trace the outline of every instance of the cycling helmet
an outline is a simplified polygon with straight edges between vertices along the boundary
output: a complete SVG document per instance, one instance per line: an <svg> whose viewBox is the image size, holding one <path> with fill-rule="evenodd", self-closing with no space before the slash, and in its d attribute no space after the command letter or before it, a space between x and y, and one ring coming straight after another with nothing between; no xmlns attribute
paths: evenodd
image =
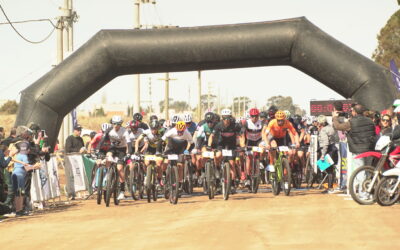
<svg viewBox="0 0 400 250"><path fill-rule="evenodd" d="M221 111L221 115L224 116L231 116L232 114L230 109L224 109Z"/></svg>
<svg viewBox="0 0 400 250"><path fill-rule="evenodd" d="M142 121L143 117L142 114L138 113L135 113L133 116L133 120L138 121Z"/></svg>
<svg viewBox="0 0 400 250"><path fill-rule="evenodd" d="M185 123L191 123L192 122L192 118L191 114L186 113L185 115L184 113L183 120Z"/></svg>
<svg viewBox="0 0 400 250"><path fill-rule="evenodd" d="M94 131L92 131L89 135L92 140L96 135L96 132Z"/></svg>
<svg viewBox="0 0 400 250"><path fill-rule="evenodd" d="M274 105L273 105L268 109L268 113L271 114L275 114L278 110L278 108Z"/></svg>
<svg viewBox="0 0 400 250"><path fill-rule="evenodd" d="M294 114L293 121L295 124L300 124L302 121L302 117L300 115L296 114L295 116Z"/></svg>
<svg viewBox="0 0 400 250"><path fill-rule="evenodd" d="M179 121L176 123L176 127L177 131L181 132L185 130L186 129L186 125L184 121Z"/></svg>
<svg viewBox="0 0 400 250"><path fill-rule="evenodd" d="M132 120L129 125L130 128L133 129L138 129L140 125L140 122L138 121Z"/></svg>
<svg viewBox="0 0 400 250"><path fill-rule="evenodd" d="M213 122L215 118L213 113L209 112L207 113L206 113L205 117L205 121L208 122Z"/></svg>
<svg viewBox="0 0 400 250"><path fill-rule="evenodd" d="M262 113L261 111L259 115L260 117L261 118L266 118L264 119L268 118L268 113L264 111L262 111Z"/></svg>
<svg viewBox="0 0 400 250"><path fill-rule="evenodd" d="M260 113L258 109L256 108L251 108L249 112L250 116L256 116L260 115Z"/></svg>
<svg viewBox="0 0 400 250"><path fill-rule="evenodd" d="M180 121L181 121L181 120L180 116L175 114L176 115L173 115L171 120L172 124L173 125Z"/></svg>
<svg viewBox="0 0 400 250"><path fill-rule="evenodd" d="M108 130L112 127L112 125L108 123L103 123L101 126L101 130L104 132Z"/></svg>
<svg viewBox="0 0 400 250"><path fill-rule="evenodd" d="M152 120L149 125L151 129L154 129L152 130L157 129L159 128L159 124L157 120Z"/></svg>
<svg viewBox="0 0 400 250"><path fill-rule="evenodd" d="M275 113L275 118L278 120L282 120L286 118L286 116L284 112L280 110Z"/></svg>
<svg viewBox="0 0 400 250"><path fill-rule="evenodd" d="M285 113L286 118L289 118L291 115L290 111L286 110L282 111Z"/></svg>
<svg viewBox="0 0 400 250"><path fill-rule="evenodd" d="M157 120L158 120L158 117L156 115L152 115L151 117L150 115L150 121Z"/></svg>
<svg viewBox="0 0 400 250"><path fill-rule="evenodd" d="M112 117L111 122L112 124L116 124L121 125L123 121L122 120L121 116L116 115Z"/></svg>
<svg viewBox="0 0 400 250"><path fill-rule="evenodd" d="M213 116L215 114L212 112L207 112L206 114L205 112L204 119L205 120L207 120L207 117Z"/></svg>
<svg viewBox="0 0 400 250"><path fill-rule="evenodd" d="M322 124L327 122L327 119L325 115L319 115L317 119L318 123Z"/></svg>

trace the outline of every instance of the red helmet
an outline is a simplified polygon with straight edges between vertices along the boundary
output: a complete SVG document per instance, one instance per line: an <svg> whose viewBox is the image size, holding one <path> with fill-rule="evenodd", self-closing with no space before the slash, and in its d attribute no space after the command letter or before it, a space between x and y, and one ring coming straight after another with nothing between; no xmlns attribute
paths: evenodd
<svg viewBox="0 0 400 250"><path fill-rule="evenodd" d="M138 129L140 124L140 123L141 122L132 120L129 125L130 127L130 128L134 129Z"/></svg>
<svg viewBox="0 0 400 250"><path fill-rule="evenodd" d="M251 108L249 112L250 116L258 116L260 113L258 109L256 108L252 108L252 110Z"/></svg>

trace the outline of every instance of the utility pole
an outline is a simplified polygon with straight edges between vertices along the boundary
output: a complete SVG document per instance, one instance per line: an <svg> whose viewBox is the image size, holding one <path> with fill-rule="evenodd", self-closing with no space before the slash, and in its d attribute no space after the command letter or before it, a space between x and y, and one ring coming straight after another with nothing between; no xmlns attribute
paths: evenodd
<svg viewBox="0 0 400 250"><path fill-rule="evenodd" d="M76 12L72 10L73 8L73 0L64 0L63 7L58 8L61 10L61 14L58 18L57 27L57 65L61 63L64 59L64 55L72 53L73 49L73 23L77 21L77 16ZM73 132L72 118L69 112L64 118L61 127L59 135L59 140L61 148L64 148L65 138Z"/></svg>
<svg viewBox="0 0 400 250"><path fill-rule="evenodd" d="M178 80L169 77L169 72L165 73L165 78L158 79L160 80L164 80L165 82L165 92L164 107L164 111L165 115L164 119L167 120L169 119L169 81L174 80Z"/></svg>
<svg viewBox="0 0 400 250"><path fill-rule="evenodd" d="M201 107L201 83L202 85L201 76L201 71L198 71L198 101L197 112L198 120L200 121L202 116Z"/></svg>
<svg viewBox="0 0 400 250"><path fill-rule="evenodd" d="M133 113L141 112L140 111L140 76L141 75L138 74L134 75L134 94ZM140 29L140 6L141 0L134 0L134 29Z"/></svg>

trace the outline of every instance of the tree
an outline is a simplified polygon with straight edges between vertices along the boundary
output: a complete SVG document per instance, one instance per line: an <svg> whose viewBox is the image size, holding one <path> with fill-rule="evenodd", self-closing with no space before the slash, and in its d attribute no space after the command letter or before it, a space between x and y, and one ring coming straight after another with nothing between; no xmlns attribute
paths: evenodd
<svg viewBox="0 0 400 250"><path fill-rule="evenodd" d="M400 63L400 10L391 16L387 23L380 31L377 37L378 41L378 46L373 53L372 58L378 63L388 68L389 66L389 62L393 59L398 66Z"/></svg>
<svg viewBox="0 0 400 250"><path fill-rule="evenodd" d="M190 108L188 103L184 101L176 101L174 102L170 105L171 110L172 109L173 109L177 112L181 112L189 110Z"/></svg>
<svg viewBox="0 0 400 250"><path fill-rule="evenodd" d="M101 108L95 109L95 111L94 116L97 117L102 117L106 116L104 111L103 107L99 107Z"/></svg>
<svg viewBox="0 0 400 250"><path fill-rule="evenodd" d="M14 100L8 100L7 102L3 104L4 105L0 108L0 112L4 112L8 114L16 114L18 109L18 103Z"/></svg>
<svg viewBox="0 0 400 250"><path fill-rule="evenodd" d="M274 105L279 109L282 110L288 110L291 114L295 114L304 115L306 112L297 105L293 104L293 100L292 97L288 96L287 97L281 96L271 96L267 101L267 107Z"/></svg>
<svg viewBox="0 0 400 250"><path fill-rule="evenodd" d="M159 103L160 111L161 113L164 112L164 100L161 100ZM171 98L169 98L170 107L171 109L171 104L173 101L173 99Z"/></svg>

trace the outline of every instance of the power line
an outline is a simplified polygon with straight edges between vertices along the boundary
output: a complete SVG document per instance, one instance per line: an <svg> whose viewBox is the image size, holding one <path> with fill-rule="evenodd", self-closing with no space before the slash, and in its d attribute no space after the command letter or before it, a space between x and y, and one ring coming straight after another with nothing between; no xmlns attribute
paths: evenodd
<svg viewBox="0 0 400 250"><path fill-rule="evenodd" d="M49 19L36 19L32 20L28 20L20 21L16 21L10 22L14 24L17 23L21 23L36 22L46 21L50 22L53 27L56 28L56 25ZM5 24L9 25L11 23L7 22L4 22L0 23L0 25L4 25Z"/></svg>
<svg viewBox="0 0 400 250"><path fill-rule="evenodd" d="M47 40L52 34L56 28L53 24L54 29L50 32L48 36L47 36L43 39L39 41L32 41L26 38L21 34L19 33L10 20L6 14L3 8L0 3L0 8L5 17L10 25L17 34L24 40L30 43L34 44L38 44L43 42Z"/></svg>

